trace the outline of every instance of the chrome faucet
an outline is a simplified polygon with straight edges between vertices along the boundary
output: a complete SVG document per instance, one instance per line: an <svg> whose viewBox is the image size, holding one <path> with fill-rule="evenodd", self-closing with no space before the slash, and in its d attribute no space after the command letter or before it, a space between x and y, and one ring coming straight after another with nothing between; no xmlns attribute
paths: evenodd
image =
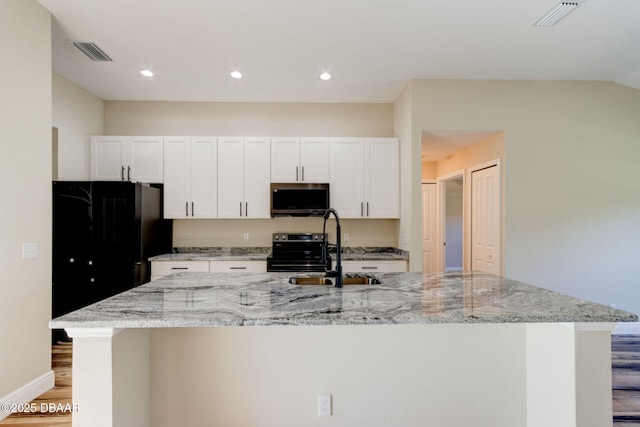
<svg viewBox="0 0 640 427"><path fill-rule="evenodd" d="M326 263L328 251L328 244L325 233L327 220L332 213L335 217L336 221L336 265L335 270L328 270L325 266L326 276L329 277L336 277L335 287L342 288L343 286L343 278L341 260L341 228L339 216L336 210L332 208L328 208L323 217L324 218L323 231L323 241L322 262Z"/></svg>

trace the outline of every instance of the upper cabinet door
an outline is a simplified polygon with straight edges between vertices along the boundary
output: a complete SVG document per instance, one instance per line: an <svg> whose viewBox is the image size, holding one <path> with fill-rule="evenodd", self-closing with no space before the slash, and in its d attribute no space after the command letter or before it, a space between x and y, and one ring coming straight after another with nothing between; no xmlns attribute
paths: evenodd
<svg viewBox="0 0 640 427"><path fill-rule="evenodd" d="M190 200L190 146L188 137L166 137L164 141L164 192L163 196L164 202L164 218L187 218L189 215L188 204Z"/></svg>
<svg viewBox="0 0 640 427"><path fill-rule="evenodd" d="M330 206L335 209L342 218L362 218L364 211L364 186L363 147L364 141L360 138L332 138L330 142Z"/></svg>
<svg viewBox="0 0 640 427"><path fill-rule="evenodd" d="M270 218L270 186L269 182L270 172L270 138L266 137L252 137L244 139L244 199L245 203L244 208L244 217L249 218Z"/></svg>
<svg viewBox="0 0 640 427"><path fill-rule="evenodd" d="M136 181L146 183L163 183L163 137L100 136L91 137L91 180L120 181Z"/></svg>
<svg viewBox="0 0 640 427"><path fill-rule="evenodd" d="M163 137L147 136L145 137L128 137L126 141L128 144L128 158L126 162L127 172L128 176L127 180L148 183L163 183Z"/></svg>
<svg viewBox="0 0 640 427"><path fill-rule="evenodd" d="M365 216L371 218L399 218L399 153L398 140L394 138L372 138L365 140L364 152L365 156L364 166L365 170Z"/></svg>
<svg viewBox="0 0 640 427"><path fill-rule="evenodd" d="M91 148L91 180L98 181L122 181L126 180L127 170L123 160L127 157L126 150L125 137L117 136L93 136L90 138Z"/></svg>
<svg viewBox="0 0 640 427"><path fill-rule="evenodd" d="M329 183L329 138L302 138L300 142L300 182L313 183Z"/></svg>
<svg viewBox="0 0 640 427"><path fill-rule="evenodd" d="M190 142L190 208L191 218L217 218L217 139L213 137L191 137Z"/></svg>
<svg viewBox="0 0 640 427"><path fill-rule="evenodd" d="M300 178L300 142L299 138L291 137L275 137L271 139L271 182L299 182Z"/></svg>
<svg viewBox="0 0 640 427"><path fill-rule="evenodd" d="M218 140L218 218L239 218L244 216L244 139L241 137L220 137Z"/></svg>

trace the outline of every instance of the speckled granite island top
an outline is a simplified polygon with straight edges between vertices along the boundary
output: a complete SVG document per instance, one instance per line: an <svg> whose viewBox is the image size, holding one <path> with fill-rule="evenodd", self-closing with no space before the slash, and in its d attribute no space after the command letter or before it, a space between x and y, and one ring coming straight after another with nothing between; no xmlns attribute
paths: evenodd
<svg viewBox="0 0 640 427"><path fill-rule="evenodd" d="M483 323L622 322L638 320L634 314L560 294L516 281L483 273L452 273L425 275L418 273L384 273L376 276L384 282L380 285L350 285L340 289L329 286L295 285L287 283L291 274L281 273L252 274L248 273L179 273L151 282L108 299L51 321L51 328L135 328L273 325L305 325Z"/></svg>

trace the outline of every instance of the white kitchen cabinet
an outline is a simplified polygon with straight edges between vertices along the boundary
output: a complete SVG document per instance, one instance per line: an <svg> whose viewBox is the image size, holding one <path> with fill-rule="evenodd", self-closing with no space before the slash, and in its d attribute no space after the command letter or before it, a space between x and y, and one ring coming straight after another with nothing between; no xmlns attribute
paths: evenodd
<svg viewBox="0 0 640 427"><path fill-rule="evenodd" d="M218 218L270 218L270 138L253 137L249 138L235 137L219 137L218 142Z"/></svg>
<svg viewBox="0 0 640 427"><path fill-rule="evenodd" d="M271 182L278 182L323 183L329 182L329 138L321 138L273 137L271 141Z"/></svg>
<svg viewBox="0 0 640 427"><path fill-rule="evenodd" d="M330 189L331 205L343 218L399 218L399 164L398 141L394 138L332 138L330 145Z"/></svg>
<svg viewBox="0 0 640 427"><path fill-rule="evenodd" d="M376 273L389 272L407 272L407 262L402 260L377 260L375 261L342 261L343 273L364 272Z"/></svg>
<svg viewBox="0 0 640 427"><path fill-rule="evenodd" d="M221 260L219 261L210 261L210 272L242 272L263 273L267 271L267 266L266 261L252 260L247 261L227 260Z"/></svg>
<svg viewBox="0 0 640 427"><path fill-rule="evenodd" d="M217 218L217 139L213 137L165 137L164 144L164 214L165 218Z"/></svg>
<svg viewBox="0 0 640 427"><path fill-rule="evenodd" d="M151 261L151 281L157 280L157 279L167 275L179 272L209 272L210 267L209 265L209 261Z"/></svg>
<svg viewBox="0 0 640 427"><path fill-rule="evenodd" d="M91 179L107 181L134 181L148 183L163 183L163 138L155 136L92 136L90 140L91 144Z"/></svg>

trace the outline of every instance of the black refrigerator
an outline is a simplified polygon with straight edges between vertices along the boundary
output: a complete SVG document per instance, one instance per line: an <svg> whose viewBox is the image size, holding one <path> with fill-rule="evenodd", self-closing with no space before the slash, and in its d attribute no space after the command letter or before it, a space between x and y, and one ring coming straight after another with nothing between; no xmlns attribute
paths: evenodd
<svg viewBox="0 0 640 427"><path fill-rule="evenodd" d="M140 285L149 281L150 275L149 257L171 251L171 222L162 218L162 189L143 184L128 182L76 181L55 181L53 185L53 241L52 314L54 318Z"/></svg>

